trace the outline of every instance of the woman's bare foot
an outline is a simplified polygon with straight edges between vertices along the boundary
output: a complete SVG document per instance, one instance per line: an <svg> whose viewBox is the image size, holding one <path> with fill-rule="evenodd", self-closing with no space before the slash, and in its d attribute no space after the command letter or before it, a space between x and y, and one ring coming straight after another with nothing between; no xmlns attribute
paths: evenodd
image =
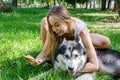
<svg viewBox="0 0 120 80"><path fill-rule="evenodd" d="M29 63L34 66L37 65L38 65L46 61L48 59L45 58L41 60L36 59L29 55L25 56L24 55L25 60Z"/></svg>

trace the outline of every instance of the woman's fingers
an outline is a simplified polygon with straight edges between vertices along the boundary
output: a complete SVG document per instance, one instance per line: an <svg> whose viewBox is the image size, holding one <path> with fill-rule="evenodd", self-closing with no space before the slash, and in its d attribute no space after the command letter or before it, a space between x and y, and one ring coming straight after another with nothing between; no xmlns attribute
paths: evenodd
<svg viewBox="0 0 120 80"><path fill-rule="evenodd" d="M38 65L46 61L46 60L50 60L48 58L44 58L39 60L32 57L33 56L28 55L23 57L25 58L25 60L29 63L34 66L37 65Z"/></svg>
<svg viewBox="0 0 120 80"><path fill-rule="evenodd" d="M25 56L24 55L25 60L29 63L34 66L39 64L39 61L38 61L31 56L29 55Z"/></svg>

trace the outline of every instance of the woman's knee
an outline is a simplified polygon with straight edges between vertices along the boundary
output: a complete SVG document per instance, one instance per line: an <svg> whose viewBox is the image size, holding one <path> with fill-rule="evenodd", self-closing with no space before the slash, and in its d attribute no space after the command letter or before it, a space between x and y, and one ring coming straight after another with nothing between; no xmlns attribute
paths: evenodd
<svg viewBox="0 0 120 80"><path fill-rule="evenodd" d="M101 48L100 46L101 49L108 48L109 48L111 43L109 38L104 36L104 37L101 41Z"/></svg>
<svg viewBox="0 0 120 80"><path fill-rule="evenodd" d="M110 44L110 39L108 37L98 34L91 34L91 39L93 44L95 48L99 48L104 49L105 48L109 48L109 47L111 43Z"/></svg>
<svg viewBox="0 0 120 80"><path fill-rule="evenodd" d="M109 48L111 43L109 38L107 37L105 37L102 42L101 45L102 43L102 48Z"/></svg>

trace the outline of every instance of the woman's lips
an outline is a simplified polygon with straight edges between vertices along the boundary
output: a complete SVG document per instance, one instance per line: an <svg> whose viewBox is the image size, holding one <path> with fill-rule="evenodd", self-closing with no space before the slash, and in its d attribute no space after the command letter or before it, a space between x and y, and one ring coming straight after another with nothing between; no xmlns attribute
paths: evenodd
<svg viewBox="0 0 120 80"><path fill-rule="evenodd" d="M57 35L60 35L62 33L60 32L56 32Z"/></svg>

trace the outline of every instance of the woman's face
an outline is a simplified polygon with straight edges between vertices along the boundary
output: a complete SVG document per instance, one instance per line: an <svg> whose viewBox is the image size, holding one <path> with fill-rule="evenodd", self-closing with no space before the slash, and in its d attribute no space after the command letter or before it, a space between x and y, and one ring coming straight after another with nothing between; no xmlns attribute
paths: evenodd
<svg viewBox="0 0 120 80"><path fill-rule="evenodd" d="M59 36L61 36L66 33L67 33L68 29L67 23L63 20L56 16L50 15L49 18L50 25L52 26L52 30Z"/></svg>

